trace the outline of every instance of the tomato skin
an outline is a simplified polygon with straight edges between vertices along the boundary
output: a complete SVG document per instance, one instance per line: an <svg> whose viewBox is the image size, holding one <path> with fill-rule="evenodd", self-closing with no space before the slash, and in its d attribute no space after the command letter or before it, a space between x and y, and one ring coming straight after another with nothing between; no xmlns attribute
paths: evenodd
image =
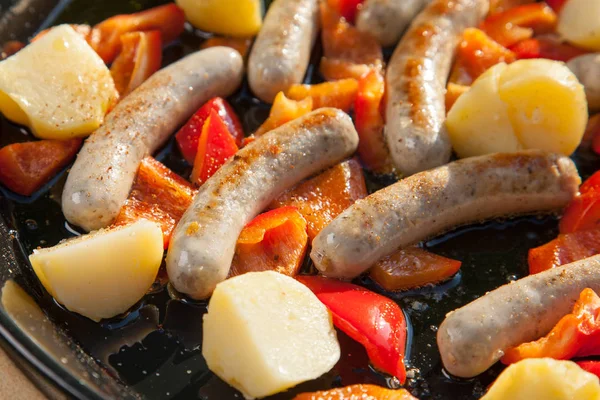
<svg viewBox="0 0 600 400"><path fill-rule="evenodd" d="M586 50L580 49L567 43L563 43L547 38L531 38L517 43L510 47L518 59L522 59L543 58L558 61L566 62L575 57L588 53Z"/></svg>

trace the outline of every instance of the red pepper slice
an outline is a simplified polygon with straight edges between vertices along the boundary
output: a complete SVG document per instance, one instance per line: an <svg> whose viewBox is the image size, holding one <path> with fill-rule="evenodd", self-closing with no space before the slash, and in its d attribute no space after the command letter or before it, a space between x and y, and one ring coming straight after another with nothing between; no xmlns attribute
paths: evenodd
<svg viewBox="0 0 600 400"><path fill-rule="evenodd" d="M358 88L358 80L351 78L311 85L295 84L290 87L285 94L289 98L295 100L301 100L311 96L313 103L313 109L324 107L331 107L338 108L346 112L350 110L355 101Z"/></svg>
<svg viewBox="0 0 600 400"><path fill-rule="evenodd" d="M364 0L328 0L327 2L329 7L333 8L335 10L346 20L351 23L355 23L356 16L359 10L359 7Z"/></svg>
<svg viewBox="0 0 600 400"><path fill-rule="evenodd" d="M121 37L121 51L111 66L110 71L121 98L135 89L160 68L162 59L162 51L161 32L155 31L125 33Z"/></svg>
<svg viewBox="0 0 600 400"><path fill-rule="evenodd" d="M200 185L210 178L223 164L237 152L238 148L233 137L229 131L226 124L215 110L211 110L210 115L204 124L198 145L198 150L194 164L191 179L193 183Z"/></svg>
<svg viewBox="0 0 600 400"><path fill-rule="evenodd" d="M316 276L298 276L297 280L306 285L331 312L334 325L364 346L374 367L398 378L401 383L405 383L406 375L404 363L404 356L406 341L406 322L403 312L397 304L389 299L359 286L333 279Z"/></svg>
<svg viewBox="0 0 600 400"><path fill-rule="evenodd" d="M566 208L559 224L560 233L569 233L591 229L600 228L600 191L592 190L574 198Z"/></svg>
<svg viewBox="0 0 600 400"><path fill-rule="evenodd" d="M241 123L233 109L226 100L219 97L215 97L203 105L186 123L176 134L176 140L179 148L184 158L188 163L193 165L198 149L198 144L203 126L210 115L212 110L216 111L219 116L225 123L239 148L241 146L244 135Z"/></svg>
<svg viewBox="0 0 600 400"><path fill-rule="evenodd" d="M296 396L293 400L379 400L419 400L414 397L405 389L390 389L370 384L356 384L340 388L336 388L328 390L309 393L302 393Z"/></svg>
<svg viewBox="0 0 600 400"><path fill-rule="evenodd" d="M594 229L592 230L580 231L572 233L559 235L557 238L544 245L529 250L528 261L530 274L534 274L546 270L586 258L600 253L600 229Z"/></svg>
<svg viewBox="0 0 600 400"><path fill-rule="evenodd" d="M67 140L44 140L11 144L0 149L0 182L10 190L21 195L29 196L39 189L72 160L81 146L82 140L78 138Z"/></svg>
<svg viewBox="0 0 600 400"><path fill-rule="evenodd" d="M545 0L546 3L558 14L564 5L567 1L568 0Z"/></svg>
<svg viewBox="0 0 600 400"><path fill-rule="evenodd" d="M579 190L580 194L586 194L590 192L600 190L600 171L597 171L592 175L585 181L583 183L580 187Z"/></svg>
<svg viewBox="0 0 600 400"><path fill-rule="evenodd" d="M298 273L304 258L308 242L308 237L306 231L306 221L296 208L288 206L269 211L254 218L242 231L237 241L236 248L229 275L231 277L249 272L272 270L293 277Z"/></svg>
<svg viewBox="0 0 600 400"><path fill-rule="evenodd" d="M600 355L600 297L591 289L587 288L582 291L578 300L574 305L573 312L563 317L547 335L535 341L523 344L507 350L501 360L505 364L511 364L527 358L537 358L548 357L560 360L570 359L574 357L582 357L594 355Z"/></svg>
<svg viewBox="0 0 600 400"><path fill-rule="evenodd" d="M578 48L569 44L560 42L549 38L543 38L534 38L521 41L510 47L518 59L523 59L542 58L566 62L575 57L588 53L588 51Z"/></svg>
<svg viewBox="0 0 600 400"><path fill-rule="evenodd" d="M594 374L600 378L600 361L590 360L586 360L584 361L578 361L576 362L579 366L580 367L586 371L591 373Z"/></svg>
<svg viewBox="0 0 600 400"><path fill-rule="evenodd" d="M268 119L262 124L254 134L255 136L259 136L286 123L302 116L312 111L313 107L313 101L310 96L299 101L288 99L283 92L279 92L276 96L273 102Z"/></svg>

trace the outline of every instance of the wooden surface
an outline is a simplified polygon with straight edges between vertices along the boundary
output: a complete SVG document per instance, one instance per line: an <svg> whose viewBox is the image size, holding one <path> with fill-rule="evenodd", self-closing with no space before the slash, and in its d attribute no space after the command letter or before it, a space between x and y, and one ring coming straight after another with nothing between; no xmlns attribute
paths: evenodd
<svg viewBox="0 0 600 400"><path fill-rule="evenodd" d="M45 400L47 399L29 380L23 373L4 352L0 348L0 399L23 400Z"/></svg>

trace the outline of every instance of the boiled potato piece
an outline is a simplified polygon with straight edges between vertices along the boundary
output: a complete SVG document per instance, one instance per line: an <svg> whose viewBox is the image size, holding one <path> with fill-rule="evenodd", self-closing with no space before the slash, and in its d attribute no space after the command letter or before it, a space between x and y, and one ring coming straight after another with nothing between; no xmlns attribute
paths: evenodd
<svg viewBox="0 0 600 400"><path fill-rule="evenodd" d="M572 43L581 47L592 50L600 50L600 0L567 0L560 12L558 20L557 31L563 38Z"/></svg>
<svg viewBox="0 0 600 400"><path fill-rule="evenodd" d="M36 250L29 258L36 274L47 291L60 303L68 309L96 321L115 316L126 311L143 297L154 281L163 258L163 238L160 226L147 220L141 220L133 224L121 227L98 231L72 239L51 248Z"/></svg>
<svg viewBox="0 0 600 400"><path fill-rule="evenodd" d="M202 353L210 370L241 392L248 399L264 397L285 390L302 382L317 378L332 368L340 357L340 349L328 310L309 289L292 278L272 271L246 273L227 280L217 285L208 306L208 313L204 316Z"/></svg>
<svg viewBox="0 0 600 400"><path fill-rule="evenodd" d="M88 135L102 124L108 107L115 102L118 96L110 72L102 60L83 38L67 25L62 25L51 29L48 33L4 61L0 62L0 110L8 119L31 128L33 134L40 138L53 139L64 139Z"/></svg>
<svg viewBox="0 0 600 400"><path fill-rule="evenodd" d="M537 149L569 155L575 151L582 139L588 119L587 104L584 88L564 63L542 59L516 61L509 65L502 63L495 65L478 78L467 92L460 96L447 115L446 127L454 149L459 157L468 157L497 152L511 152L523 149Z"/></svg>
<svg viewBox="0 0 600 400"><path fill-rule="evenodd" d="M201 30L232 36L244 37L257 35L262 25L262 0L176 0L176 4L184 10L186 17L192 25Z"/></svg>
<svg viewBox="0 0 600 400"><path fill-rule="evenodd" d="M578 365L570 361L560 361L549 358L526 359L511 365L502 372L482 400L530 400L534 399L555 400L572 400L576 399L595 400L600 399L600 386L598 377L581 369Z"/></svg>

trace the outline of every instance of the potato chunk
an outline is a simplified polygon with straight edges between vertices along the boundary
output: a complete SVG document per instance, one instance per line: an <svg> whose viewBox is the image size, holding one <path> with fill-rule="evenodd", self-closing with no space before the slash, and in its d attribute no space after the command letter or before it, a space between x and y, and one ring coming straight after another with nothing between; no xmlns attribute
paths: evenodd
<svg viewBox="0 0 600 400"><path fill-rule="evenodd" d="M176 4L184 10L187 19L197 28L207 31L231 36L244 37L257 35L262 25L262 0L176 0Z"/></svg>
<svg viewBox="0 0 600 400"><path fill-rule="evenodd" d="M600 50L600 0L567 0L560 12L557 29L558 33L565 39L570 42L581 47L592 50Z"/></svg>
<svg viewBox="0 0 600 400"><path fill-rule="evenodd" d="M264 397L292 387L302 382L317 378L331 369L340 358L340 350L329 312L326 308L309 289L292 278L272 271L247 273L227 280L217 285L209 304L207 313L204 317L202 353L210 370L240 391L248 399Z"/></svg>

